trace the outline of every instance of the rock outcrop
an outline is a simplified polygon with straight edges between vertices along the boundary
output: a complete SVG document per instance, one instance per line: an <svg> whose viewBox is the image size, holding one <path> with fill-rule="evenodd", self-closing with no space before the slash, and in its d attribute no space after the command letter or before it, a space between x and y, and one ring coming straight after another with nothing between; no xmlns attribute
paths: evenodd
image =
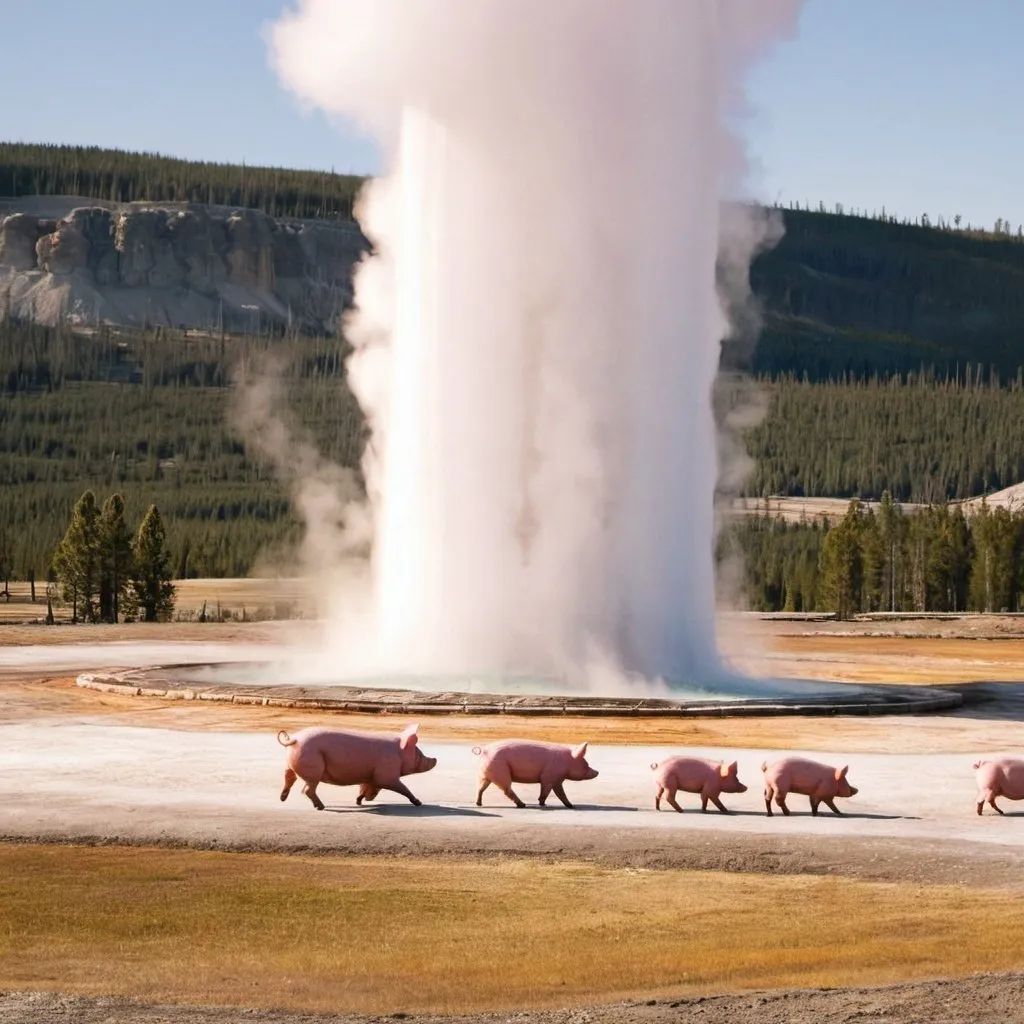
<svg viewBox="0 0 1024 1024"><path fill-rule="evenodd" d="M310 331L334 331L352 296L352 269L369 246L356 224L320 221L279 221L253 210L182 204L107 204L84 201L68 210L68 197L58 197L53 206L64 215L48 219L42 201L35 197L29 213L18 209L18 200L8 204L7 216L0 212L0 289L12 314L51 323L65 317L77 322L103 322L136 326L161 325L202 329L248 329L286 322Z"/></svg>

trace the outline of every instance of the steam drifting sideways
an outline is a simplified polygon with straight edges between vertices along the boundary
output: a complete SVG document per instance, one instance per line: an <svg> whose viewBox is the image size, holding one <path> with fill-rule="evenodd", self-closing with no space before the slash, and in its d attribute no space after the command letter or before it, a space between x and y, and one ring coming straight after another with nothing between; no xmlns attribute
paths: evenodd
<svg viewBox="0 0 1024 1024"><path fill-rule="evenodd" d="M371 659L380 673L526 672L585 684L603 673L723 692L739 682L720 664L715 637L713 559L716 438L710 395L727 324L716 282L723 196L736 195L745 170L741 146L725 125L741 98L741 74L772 41L793 29L799 4L794 0L307 0L272 27L270 41L277 74L301 98L355 121L381 141L387 172L365 188L358 217L376 249L357 274L348 376L373 430L364 466L373 521ZM721 248L748 261L754 236L736 241Z"/></svg>

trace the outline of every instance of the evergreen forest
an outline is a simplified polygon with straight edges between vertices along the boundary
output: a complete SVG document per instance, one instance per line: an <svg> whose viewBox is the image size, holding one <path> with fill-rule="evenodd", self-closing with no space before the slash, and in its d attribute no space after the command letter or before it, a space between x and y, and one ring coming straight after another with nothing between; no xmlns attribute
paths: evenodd
<svg viewBox="0 0 1024 1024"><path fill-rule="evenodd" d="M155 154L126 152L99 148L0 142L0 195L9 197L70 195L108 202L187 202L259 209L270 216L289 218L352 218L354 199L364 179L353 175L188 161Z"/></svg>
<svg viewBox="0 0 1024 1024"><path fill-rule="evenodd" d="M739 440L752 461L743 494L850 498L850 513L838 523L759 516L732 519L719 540L719 558L744 560L742 599L751 609L837 612L1020 608L1024 573L1024 517L995 506L965 516L956 504L1024 481L1024 228L1004 218L987 228L963 223L958 214L900 220L886 213L795 205L767 212L785 225L782 241L756 258L749 274L761 329L725 341L716 407L724 418L749 400L749 385L733 386L733 370L753 376L763 416L745 416ZM345 341L293 333L228 336L102 327L88 332L16 322L0 311L0 579L54 574L54 558L84 491L123 495L125 520L139 523L151 507L159 508L173 576L239 576L260 570L294 543L302 531L285 481L238 416L238 376L259 377L271 364L291 426L329 461L357 472L368 430L344 379ZM0 143L0 196L75 194L106 201L184 201L254 207L278 217L350 217L361 178L326 173L210 164L91 148ZM883 501L875 513L860 504Z"/></svg>

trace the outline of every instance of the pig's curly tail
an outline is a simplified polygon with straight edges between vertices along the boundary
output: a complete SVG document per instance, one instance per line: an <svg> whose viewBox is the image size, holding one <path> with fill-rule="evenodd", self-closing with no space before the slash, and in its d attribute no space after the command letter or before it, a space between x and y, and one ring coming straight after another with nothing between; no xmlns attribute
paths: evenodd
<svg viewBox="0 0 1024 1024"><path fill-rule="evenodd" d="M285 730L280 730L277 734L277 741L283 746L288 746L295 745L297 741L291 738Z"/></svg>
<svg viewBox="0 0 1024 1024"><path fill-rule="evenodd" d="M974 762L972 766L973 769L977 769L981 767L984 762L983 760L979 760L975 762Z"/></svg>
<svg viewBox="0 0 1024 1024"><path fill-rule="evenodd" d="M655 770L658 766L658 762L652 762L650 765L651 770Z"/></svg>
<svg viewBox="0 0 1024 1024"><path fill-rule="evenodd" d="M767 768L767 762L763 761L761 765L761 770L762 772L766 772Z"/></svg>
<svg viewBox="0 0 1024 1024"><path fill-rule="evenodd" d="M472 753L477 756L481 756L483 752L483 748L479 746L474 746L472 749Z"/></svg>

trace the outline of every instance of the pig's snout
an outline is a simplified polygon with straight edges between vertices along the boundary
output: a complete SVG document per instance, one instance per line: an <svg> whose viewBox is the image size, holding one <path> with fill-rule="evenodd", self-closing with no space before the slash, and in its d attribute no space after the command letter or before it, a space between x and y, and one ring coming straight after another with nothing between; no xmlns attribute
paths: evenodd
<svg viewBox="0 0 1024 1024"><path fill-rule="evenodd" d="M854 796L858 794L859 790L857 787L850 786L849 788L850 796Z"/></svg>
<svg viewBox="0 0 1024 1024"><path fill-rule="evenodd" d="M743 793L747 792L748 788L747 786L741 783L737 782L736 785L736 791L739 793Z"/></svg>
<svg viewBox="0 0 1024 1024"><path fill-rule="evenodd" d="M592 768L588 768L587 773L585 777L586 780L591 780L596 778L599 776L599 772Z"/></svg>

